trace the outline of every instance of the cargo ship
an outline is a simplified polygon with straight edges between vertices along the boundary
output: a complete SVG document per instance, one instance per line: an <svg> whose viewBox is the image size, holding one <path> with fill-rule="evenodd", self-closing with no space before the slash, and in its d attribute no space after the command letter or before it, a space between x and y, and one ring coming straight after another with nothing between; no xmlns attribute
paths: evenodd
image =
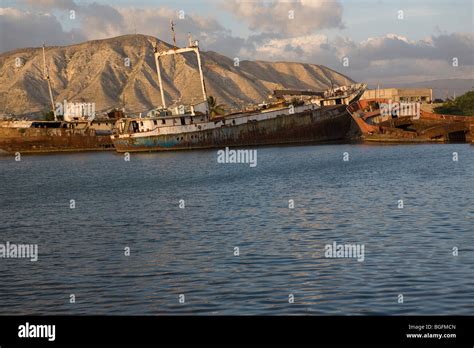
<svg viewBox="0 0 474 348"><path fill-rule="evenodd" d="M43 42L43 78L47 81L50 100L52 120L6 120L0 121L0 154L31 153L58 152L108 150L113 150L113 144L110 137L115 124L115 120L123 116L121 111L115 110L108 113L106 119L100 120L95 118L95 109L90 112L84 103L79 105L79 109L62 107L62 112L58 113L58 106L64 106L60 104L55 104L45 56L45 46Z"/></svg>
<svg viewBox="0 0 474 348"><path fill-rule="evenodd" d="M441 143L452 142L473 142L474 116L463 116L438 114L429 112L422 110L419 103L394 103L390 100L381 98L374 99L358 100L350 104L347 109L350 114L357 125L360 132L360 137L363 141L372 142L412 143L423 142L437 142ZM396 105L397 107L392 110L386 106Z"/></svg>
<svg viewBox="0 0 474 348"><path fill-rule="evenodd" d="M117 152L133 152L202 149L203 148L249 146L283 144L326 142L341 140L345 138L351 127L351 117L347 111L347 105L359 98L366 88L366 84L355 84L336 88L320 92L296 91L276 91L279 97L278 101L268 104L260 104L253 110L245 110L225 115L214 115L210 112L202 70L198 41L189 40L189 46L177 49L174 37L174 48L160 52L155 44L154 52L158 81L161 95L162 105L144 118L138 117L120 119L116 124L112 141ZM188 52L195 52L202 91L202 102L190 105L175 105L167 108L161 78L160 61L163 57ZM293 96L293 100L284 100L284 94Z"/></svg>

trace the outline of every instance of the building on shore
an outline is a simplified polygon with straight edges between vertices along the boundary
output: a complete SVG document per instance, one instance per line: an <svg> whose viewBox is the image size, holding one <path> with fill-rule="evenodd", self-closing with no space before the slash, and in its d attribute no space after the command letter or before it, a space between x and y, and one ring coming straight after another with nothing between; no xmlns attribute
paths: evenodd
<svg viewBox="0 0 474 348"><path fill-rule="evenodd" d="M391 100L394 102L410 102L431 103L433 99L432 96L432 89L428 88L386 88L382 89L378 88L376 89L367 89L362 96L360 100L373 99L378 99L378 98Z"/></svg>

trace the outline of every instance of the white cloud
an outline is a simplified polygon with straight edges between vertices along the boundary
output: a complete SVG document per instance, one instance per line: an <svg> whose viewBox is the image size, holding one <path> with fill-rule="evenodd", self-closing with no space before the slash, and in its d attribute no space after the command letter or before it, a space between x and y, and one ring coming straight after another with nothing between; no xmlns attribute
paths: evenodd
<svg viewBox="0 0 474 348"><path fill-rule="evenodd" d="M217 20L211 17L207 18L196 15L185 15L185 19L179 19L177 10L162 7L160 8L149 8L145 9L135 8L119 8L118 10L123 19L122 34L132 33L136 30L139 33L152 35L168 42L172 41L169 20L173 19L175 26L176 37L178 45L182 46L187 44L188 33L191 33L195 39L199 39L202 45L206 50L221 49L230 55L235 54L243 43L243 39L232 36L231 32L220 24Z"/></svg>
<svg viewBox="0 0 474 348"><path fill-rule="evenodd" d="M275 38L271 38L261 43L256 44L252 46L244 48L241 53L254 59L267 60L308 61L318 56L320 61L323 56L329 59L336 59L338 49L336 47L327 45L327 36L320 34L312 34L303 36L279 39Z"/></svg>
<svg viewBox="0 0 474 348"><path fill-rule="evenodd" d="M247 1L231 0L225 2L224 8L231 12L241 20L247 23L250 29L262 32L268 32L280 34L284 36L306 35L314 33L317 29L343 27L342 20L342 6L338 1L332 0L305 0L283 1ZM290 19L290 15L294 15L294 19Z"/></svg>

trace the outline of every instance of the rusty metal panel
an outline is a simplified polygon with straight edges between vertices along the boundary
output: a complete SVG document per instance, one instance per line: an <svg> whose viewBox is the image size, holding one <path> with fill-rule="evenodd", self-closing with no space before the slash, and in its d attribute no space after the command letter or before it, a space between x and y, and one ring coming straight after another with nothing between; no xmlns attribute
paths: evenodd
<svg viewBox="0 0 474 348"><path fill-rule="evenodd" d="M97 135L94 129L76 129L54 128L2 128L0 130L0 149L8 153L22 152L22 153L74 151L85 151L114 149L109 135Z"/></svg>

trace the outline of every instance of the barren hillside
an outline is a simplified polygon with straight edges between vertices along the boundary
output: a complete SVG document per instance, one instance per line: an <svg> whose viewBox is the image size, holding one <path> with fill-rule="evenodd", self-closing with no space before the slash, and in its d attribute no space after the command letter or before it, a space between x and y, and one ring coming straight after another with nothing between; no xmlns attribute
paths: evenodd
<svg viewBox="0 0 474 348"><path fill-rule="evenodd" d="M160 42L162 49L171 46L151 36L139 35L127 35L109 39L90 41L75 45L60 47L47 47L46 58L52 83L55 101L82 102L95 102L97 111L125 105L127 111L140 112L161 105L152 46L152 42ZM322 90L331 86L331 82L336 86L353 82L349 78L321 65L285 62L241 61L238 67L234 66L234 60L214 52L202 52L203 68L208 95L216 96L219 103L234 106L263 101L275 89L284 88ZM48 109L49 103L47 85L43 78L43 66L41 48L26 48L0 54L0 114L9 113L20 115L37 113ZM162 74L168 104L174 101L186 103L201 100L201 93L195 56L192 52L174 57L167 57L163 59Z"/></svg>

